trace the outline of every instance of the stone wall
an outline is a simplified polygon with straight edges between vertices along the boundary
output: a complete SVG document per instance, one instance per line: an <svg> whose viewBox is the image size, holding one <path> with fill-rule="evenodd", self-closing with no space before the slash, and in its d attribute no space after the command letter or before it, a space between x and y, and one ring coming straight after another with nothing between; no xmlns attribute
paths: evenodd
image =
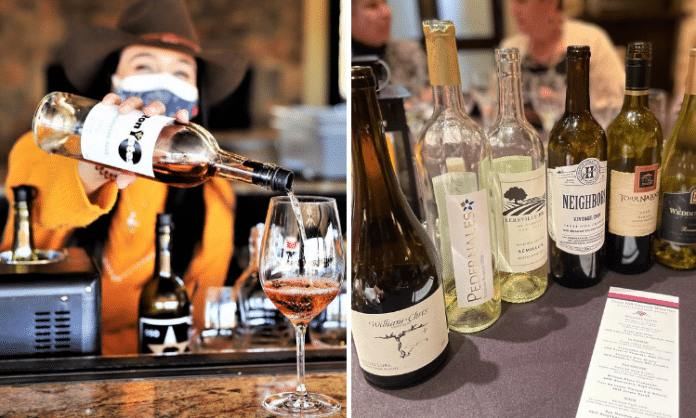
<svg viewBox="0 0 696 418"><path fill-rule="evenodd" d="M30 129L31 118L38 102L45 93L45 67L56 59L57 51L72 26L85 24L92 25L115 26L119 15L133 0L0 0L0 166L5 165L7 153L18 136ZM249 56L253 65L262 73L271 71L277 78L273 92L264 92L264 98L270 97L279 104L296 103L302 101L302 32L303 28L302 1L270 0L186 0L197 28L203 48L239 48Z"/></svg>

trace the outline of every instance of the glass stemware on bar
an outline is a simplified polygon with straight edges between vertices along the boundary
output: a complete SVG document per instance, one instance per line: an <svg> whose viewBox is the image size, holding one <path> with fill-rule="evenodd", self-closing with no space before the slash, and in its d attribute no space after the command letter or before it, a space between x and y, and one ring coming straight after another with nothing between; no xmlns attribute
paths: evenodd
<svg viewBox="0 0 696 418"><path fill-rule="evenodd" d="M269 205L260 255L260 279L267 296L285 316L289 318L295 329L297 352L297 384L295 392L285 392L271 395L263 401L263 407L274 414L288 416L314 417L331 415L341 409L341 404L330 396L307 392L305 385L305 334L310 321L325 308L339 293L345 273L344 247L335 198L291 195L272 197Z"/></svg>

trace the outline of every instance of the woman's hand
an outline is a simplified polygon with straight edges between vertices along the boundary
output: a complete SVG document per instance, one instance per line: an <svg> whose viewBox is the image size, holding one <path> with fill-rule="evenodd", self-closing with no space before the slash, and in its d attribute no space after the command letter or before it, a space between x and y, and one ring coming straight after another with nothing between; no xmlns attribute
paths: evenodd
<svg viewBox="0 0 696 418"><path fill-rule="evenodd" d="M118 189L123 189L133 183L137 177L132 173L105 167L105 166L83 161L79 161L77 166L78 174L87 195L89 195L108 182L112 181L116 183ZM142 109L143 113L148 116L162 115L165 111L165 107L163 103L156 101L150 103L143 107L142 99L138 97L131 97L122 101L118 95L114 93L109 93L103 99L101 103L109 105L118 105L118 113L125 114L137 109ZM187 110L181 109L175 115L175 119L180 122L185 123L189 122L189 116Z"/></svg>

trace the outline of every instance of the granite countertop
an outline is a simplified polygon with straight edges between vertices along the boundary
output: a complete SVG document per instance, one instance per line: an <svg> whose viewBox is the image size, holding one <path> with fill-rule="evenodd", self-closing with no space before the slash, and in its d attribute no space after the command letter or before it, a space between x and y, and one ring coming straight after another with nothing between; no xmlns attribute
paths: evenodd
<svg viewBox="0 0 696 418"><path fill-rule="evenodd" d="M0 417L49 417L56 418L81 416L100 417L271 417L261 406L262 399L269 394L295 389L295 373L268 374L133 379L129 380L100 380L96 381L0 386L0 398L4 400L0 405ZM335 398L342 404L342 409L333 417L346 417L346 371L308 373L305 377L308 391L317 391Z"/></svg>

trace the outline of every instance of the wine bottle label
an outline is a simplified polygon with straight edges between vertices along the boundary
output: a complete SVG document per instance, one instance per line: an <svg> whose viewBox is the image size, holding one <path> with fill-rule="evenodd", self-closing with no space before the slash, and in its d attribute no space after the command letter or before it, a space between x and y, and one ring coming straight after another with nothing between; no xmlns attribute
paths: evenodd
<svg viewBox="0 0 696 418"><path fill-rule="evenodd" d="M433 294L421 302L406 309L383 314L367 314L353 310L351 314L351 322L352 336L361 368L370 373L381 376L392 376L404 374L418 370L430 363L442 353L448 342L448 328L446 318L442 285Z"/></svg>
<svg viewBox="0 0 696 418"><path fill-rule="evenodd" d="M156 141L162 128L173 119L162 116L145 116L141 111L133 111L125 115L119 114L116 105L106 105L99 103L93 107L86 118L82 132L81 145L82 155L86 160L150 177L154 177L153 164L153 157Z"/></svg>
<svg viewBox="0 0 696 418"><path fill-rule="evenodd" d="M611 175L609 203L609 232L621 236L641 237L652 233L656 230L659 198L659 164L636 167L634 173L628 173L612 170Z"/></svg>
<svg viewBox="0 0 696 418"><path fill-rule="evenodd" d="M442 272L443 278L450 278L454 277L454 266L452 262L452 248L450 238L450 228L448 219L447 204L447 195L463 195L476 191L478 187L477 175L474 173L455 170L463 170L464 163L461 159L451 158L447 158L447 165L450 172L437 176L433 178L433 188L438 214L438 221L435 223L438 225L440 250L440 257L442 261Z"/></svg>
<svg viewBox="0 0 696 418"><path fill-rule="evenodd" d="M548 210L548 225L549 235L559 249L572 254L581 255L591 254L602 247L605 237L607 162L593 158L589 158L576 165L558 167L547 170L549 203Z"/></svg>
<svg viewBox="0 0 696 418"><path fill-rule="evenodd" d="M189 333L192 322L192 316L170 319L157 319L141 317L139 322L140 344L140 349L142 353L153 353L157 354L178 353L182 353L188 350L189 344Z"/></svg>
<svg viewBox="0 0 696 418"><path fill-rule="evenodd" d="M497 225L500 229L500 238L498 242L498 257L496 266L499 270L507 272L523 272L533 270L542 266L547 262L546 170L545 166L535 170L524 173L511 174L501 173L497 174L500 180L502 197L502 225Z"/></svg>
<svg viewBox="0 0 696 418"><path fill-rule="evenodd" d="M457 303L460 308L468 308L477 306L487 302L493 298L495 293L492 265L492 257L487 196L486 189L463 195L446 195L447 218L451 245L451 261L453 268L457 297Z"/></svg>
<svg viewBox="0 0 696 418"><path fill-rule="evenodd" d="M692 245L696 244L696 186L689 191L673 193L663 193L663 199L661 217L660 238L681 245Z"/></svg>

